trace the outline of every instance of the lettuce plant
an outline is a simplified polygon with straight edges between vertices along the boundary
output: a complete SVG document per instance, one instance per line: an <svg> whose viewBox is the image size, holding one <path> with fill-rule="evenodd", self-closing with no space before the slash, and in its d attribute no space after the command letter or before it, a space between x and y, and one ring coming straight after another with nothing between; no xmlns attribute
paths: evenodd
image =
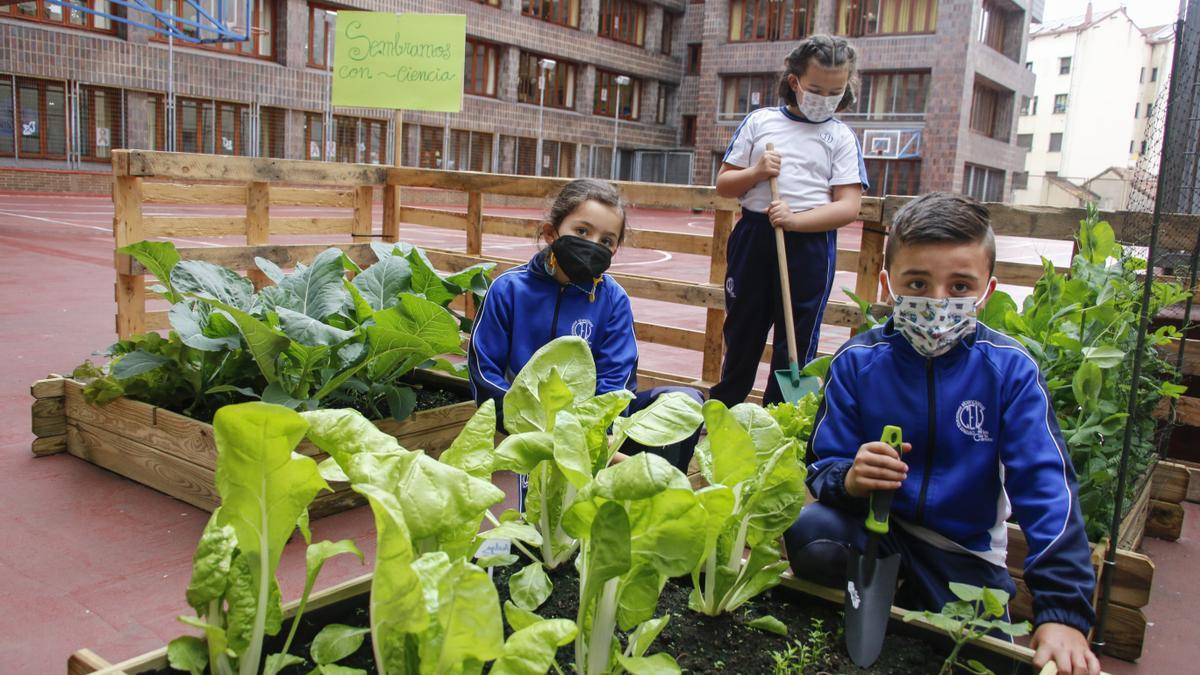
<svg viewBox="0 0 1200 675"><path fill-rule="evenodd" d="M673 658L664 652L646 657L645 652L669 620L669 615L654 618L659 595L667 578L686 574L698 564L703 554L705 513L686 476L664 459L645 452L601 471L580 491L564 517L564 528L582 543L576 565L580 576L576 672L585 675L625 672L680 672ZM623 650L616 635L617 627L630 635Z"/></svg>
<svg viewBox="0 0 1200 675"><path fill-rule="evenodd" d="M696 452L702 473L710 485L696 493L704 515L704 554L701 562L691 570L694 588L689 603L693 609L712 616L732 610L777 584L787 564L780 556L778 539L800 514L806 495L803 444L785 435L769 413L754 404L739 404L728 410L720 401L707 401L702 409L708 434L698 445ZM750 547L750 556L744 556L745 548Z"/></svg>

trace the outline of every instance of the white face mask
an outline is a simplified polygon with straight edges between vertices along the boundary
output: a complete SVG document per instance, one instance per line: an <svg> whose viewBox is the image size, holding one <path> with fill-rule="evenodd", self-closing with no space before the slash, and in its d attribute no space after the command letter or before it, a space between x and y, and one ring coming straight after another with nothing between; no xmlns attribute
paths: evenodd
<svg viewBox="0 0 1200 675"><path fill-rule="evenodd" d="M928 358L934 358L946 353L968 335L975 332L977 324L977 309L984 299L973 297L943 298L939 299L916 296L898 296L892 288L888 278L887 287L894 300L893 325L917 352Z"/></svg>
<svg viewBox="0 0 1200 675"><path fill-rule="evenodd" d="M798 104L798 108L805 118L813 122L824 122L832 117L843 98L843 94L831 96L822 96L803 90Z"/></svg>

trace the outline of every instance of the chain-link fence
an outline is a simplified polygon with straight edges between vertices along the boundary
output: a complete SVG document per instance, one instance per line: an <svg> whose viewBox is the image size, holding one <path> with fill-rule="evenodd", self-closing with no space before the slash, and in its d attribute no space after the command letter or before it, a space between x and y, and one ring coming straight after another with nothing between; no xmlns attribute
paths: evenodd
<svg viewBox="0 0 1200 675"><path fill-rule="evenodd" d="M1136 337L1119 465L1113 493L1114 507L1094 643L1102 650L1112 590L1119 529L1136 481L1167 447L1174 428L1174 399L1167 414L1147 403L1157 400L1165 380L1175 383L1182 381L1200 249L1200 114L1200 0L1189 0L1186 13L1176 24L1170 81L1157 98L1147 122L1143 150L1129 180L1128 211L1117 225L1117 237L1131 255L1147 260L1144 272L1137 274ZM1168 343L1167 338L1177 336L1177 344Z"/></svg>

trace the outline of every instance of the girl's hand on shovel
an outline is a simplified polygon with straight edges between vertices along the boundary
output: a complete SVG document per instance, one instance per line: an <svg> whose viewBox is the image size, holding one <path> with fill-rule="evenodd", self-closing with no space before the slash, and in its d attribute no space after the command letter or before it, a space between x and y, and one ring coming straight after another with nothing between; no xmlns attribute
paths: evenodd
<svg viewBox="0 0 1200 675"><path fill-rule="evenodd" d="M899 489L903 480L907 477L908 468L894 448L885 443L876 441L863 444L859 449L852 465L845 478L845 488L852 497L865 497L872 491L893 491ZM903 443L902 448L906 454L912 447L910 443Z"/></svg>

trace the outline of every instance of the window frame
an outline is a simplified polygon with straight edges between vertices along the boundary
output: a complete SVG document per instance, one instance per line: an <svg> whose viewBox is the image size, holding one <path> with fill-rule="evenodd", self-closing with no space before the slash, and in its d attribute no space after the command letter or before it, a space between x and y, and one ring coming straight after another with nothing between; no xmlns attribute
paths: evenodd
<svg viewBox="0 0 1200 675"><path fill-rule="evenodd" d="M753 74L739 74L720 77L720 95L718 100L717 123L723 123L738 122L753 111L763 107L768 107L776 102L772 97L778 82L776 73L757 73ZM729 110L726 104L731 91L738 97L741 93L741 82L747 83L746 96L746 102L748 106L753 106L746 110ZM757 93L761 93L764 99L770 99L773 103L768 103L764 100L756 105L752 101L756 83L763 86Z"/></svg>
<svg viewBox="0 0 1200 675"><path fill-rule="evenodd" d="M638 47L645 47L645 31L649 12L646 4L637 0L599 0L597 7L598 18L597 36Z"/></svg>
<svg viewBox="0 0 1200 675"><path fill-rule="evenodd" d="M77 12L85 23L81 24L74 24L70 19L72 8L56 5L52 5L44 0L27 0L14 4L0 6L0 17L6 17L18 20L44 24L71 29L113 35L117 33L117 21L86 12ZM35 13L31 15L20 13L17 9L18 5L33 3L35 8ZM58 6L62 12L60 19L48 18L47 6ZM74 4L78 4L95 10L98 0L71 0ZM99 10L115 15L121 15L119 7L110 3L106 3L108 8ZM109 24L108 28L95 26L97 21L105 21Z"/></svg>
<svg viewBox="0 0 1200 675"><path fill-rule="evenodd" d="M15 105L14 148L15 154L24 159L66 160L69 149L68 132L67 87L65 81L36 78L15 77L14 86ZM21 147L22 139L27 137L21 134L22 123L24 122L21 95L22 84L33 84L37 90L38 109L37 114L37 136L39 148L38 152L30 152ZM48 119L49 99L48 91L53 86L61 90L63 108L62 117L62 153L51 152L49 126L43 122Z"/></svg>
<svg viewBox="0 0 1200 675"><path fill-rule="evenodd" d="M728 5L726 40L731 43L774 42L802 39L812 34L815 27L815 20L818 0L732 0ZM750 31L746 31L748 15L754 17L749 23ZM804 17L803 22L796 20L801 13ZM761 28L762 37L758 36Z"/></svg>
<svg viewBox="0 0 1200 675"><path fill-rule="evenodd" d="M1071 73L1072 63L1072 57L1059 57L1059 75L1068 75Z"/></svg>
<svg viewBox="0 0 1200 675"><path fill-rule="evenodd" d="M110 164L112 156L112 151L118 147L118 143L123 141L123 114L124 98L120 89L87 85L80 85L80 97L86 99L82 106L80 117L81 135L80 161ZM98 147L95 142L96 134L96 118L97 108L95 101L98 92L116 98L115 111L110 109L109 144L106 157L97 154Z"/></svg>
<svg viewBox="0 0 1200 675"><path fill-rule="evenodd" d="M893 121L919 122L924 120L928 108L930 86L932 79L930 70L876 70L862 73L860 77L860 87L855 109L843 112L839 116L848 120ZM883 111L865 109L878 101L878 96L885 96L887 103ZM913 110L897 111L897 103L913 103L913 109L920 103L920 111ZM914 83L915 87L910 91L910 83Z"/></svg>
<svg viewBox="0 0 1200 675"><path fill-rule="evenodd" d="M580 26L581 0L521 0L521 15L556 25L578 30ZM541 10L535 9L535 5L539 6Z"/></svg>
<svg viewBox="0 0 1200 675"><path fill-rule="evenodd" d="M1053 114L1064 114L1067 112L1069 104L1068 94L1056 94L1053 109Z"/></svg>
<svg viewBox="0 0 1200 675"><path fill-rule="evenodd" d="M556 63L551 75L547 76L545 107L566 110L574 110L578 71L576 63L534 52L521 50L518 59L518 77L517 102L539 106L538 83L540 76L540 60L546 58L553 59ZM522 76L529 66L528 62L532 62L534 77L530 83L522 85Z"/></svg>
<svg viewBox="0 0 1200 675"><path fill-rule="evenodd" d="M937 22L940 17L940 8L938 0L838 0L834 21L834 34L851 37L892 37L904 35L927 35L936 33ZM877 20L874 29L867 30L868 16L880 16L880 7L883 2L901 4L909 8L909 23L907 31L879 32ZM910 30L916 27L916 9L922 6L925 10L923 16L924 21L920 30ZM871 9L875 10L872 15Z"/></svg>
<svg viewBox="0 0 1200 675"><path fill-rule="evenodd" d="M329 14L336 14L338 9L317 3L307 3L308 15L308 25L306 37L306 67L332 71L332 64L326 64L325 60L327 52L330 36L333 32L328 21L323 21L322 48L318 59L313 57L316 52L314 48L314 26L319 12L323 17Z"/></svg>
<svg viewBox="0 0 1200 675"><path fill-rule="evenodd" d="M687 52L685 66L685 76L699 76L701 73L703 50L703 43L687 43Z"/></svg>
<svg viewBox="0 0 1200 675"><path fill-rule="evenodd" d="M673 43L675 35L677 23L680 19L680 15L664 10L662 14L662 31L660 37L660 53L664 55L671 56L673 49Z"/></svg>
<svg viewBox="0 0 1200 675"><path fill-rule="evenodd" d="M499 67L500 55L499 46L489 41L468 37L466 41L466 63L464 67L464 94L492 98L498 98L499 82ZM481 49L485 51L485 83L481 91L472 88L471 84L475 74L476 52ZM486 90L491 89L490 93Z"/></svg>
<svg viewBox="0 0 1200 675"><path fill-rule="evenodd" d="M965 163L964 168L962 193L970 196L981 202L997 202L1004 201L1004 184L1006 176L1003 170L971 163ZM984 181L983 188L978 194L972 189L976 176L981 173ZM992 187L992 180L998 178L999 187L993 192L988 189ZM993 195L997 199L990 199Z"/></svg>
<svg viewBox="0 0 1200 675"><path fill-rule="evenodd" d="M597 68L595 81L593 101L593 114L601 117L614 118L614 112L611 107L615 97L618 108L623 102L621 98L622 92L628 92L630 103L628 113L618 112L619 119L627 121L638 121L640 117L641 95L642 82L639 78L627 75L631 82L623 88L616 84L616 78L623 74L612 71ZM601 98L601 91L605 92L605 99Z"/></svg>
<svg viewBox="0 0 1200 675"><path fill-rule="evenodd" d="M256 0L252 3L253 15L250 40L246 41L211 43L194 43L176 39L175 45L190 48L265 61L277 62L279 58L278 30L279 18L286 15L286 11L281 15L279 10L282 3L277 0ZM170 12L176 16L182 16L183 0L151 0L158 11L169 11L162 8L169 2L173 7ZM271 17L271 30L262 29L262 11L269 7ZM169 40L165 35L156 33L151 36L152 41L164 43ZM270 45L270 54L260 54L260 45L265 44ZM161 25L163 21L155 19L155 22Z"/></svg>
<svg viewBox="0 0 1200 675"><path fill-rule="evenodd" d="M1007 143L1012 137L1012 99L1014 92L992 86L978 79L974 84L972 100L968 124L971 131L992 139Z"/></svg>
<svg viewBox="0 0 1200 675"><path fill-rule="evenodd" d="M1051 132L1049 136L1047 148L1047 153L1061 153L1064 134L1061 132Z"/></svg>

